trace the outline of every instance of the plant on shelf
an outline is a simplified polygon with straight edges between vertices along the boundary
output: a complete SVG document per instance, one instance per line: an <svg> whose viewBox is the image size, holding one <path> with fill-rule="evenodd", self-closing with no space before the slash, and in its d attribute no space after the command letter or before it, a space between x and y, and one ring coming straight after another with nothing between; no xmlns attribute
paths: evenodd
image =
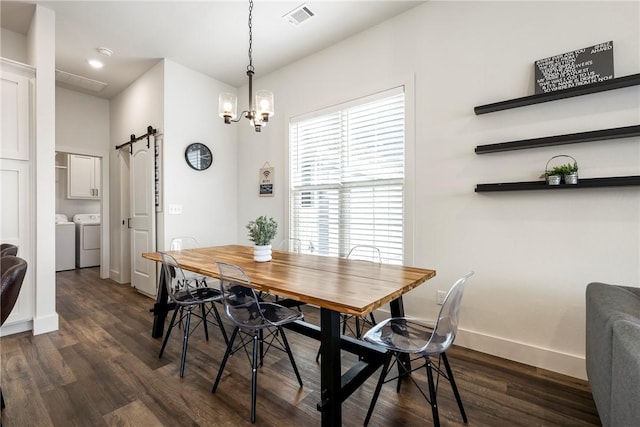
<svg viewBox="0 0 640 427"><path fill-rule="evenodd" d="M569 163L554 167L550 169L547 167L546 171L539 178L545 178L549 185L559 185L561 179L564 179L564 182L568 184L577 184L578 176L577 172L578 170L578 165L574 158L573 163ZM561 155L552 157L552 159L558 157L569 157L565 155Z"/></svg>
<svg viewBox="0 0 640 427"><path fill-rule="evenodd" d="M556 167L554 169L556 173L556 174L560 175L565 176L573 174L578 171L578 166L576 162L572 164L570 163Z"/></svg>
<svg viewBox="0 0 640 427"><path fill-rule="evenodd" d="M547 170L542 174L541 173L540 178L545 178L546 181L548 185L559 185L562 176L562 172L561 167L554 167L553 169Z"/></svg>

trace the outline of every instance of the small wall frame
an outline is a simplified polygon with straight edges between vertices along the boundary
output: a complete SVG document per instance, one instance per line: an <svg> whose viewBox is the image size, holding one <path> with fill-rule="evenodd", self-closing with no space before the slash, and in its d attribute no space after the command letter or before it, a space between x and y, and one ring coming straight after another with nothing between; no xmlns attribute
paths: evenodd
<svg viewBox="0 0 640 427"><path fill-rule="evenodd" d="M259 171L259 197L273 197L274 185L273 186L274 179L274 168L270 166L267 161Z"/></svg>

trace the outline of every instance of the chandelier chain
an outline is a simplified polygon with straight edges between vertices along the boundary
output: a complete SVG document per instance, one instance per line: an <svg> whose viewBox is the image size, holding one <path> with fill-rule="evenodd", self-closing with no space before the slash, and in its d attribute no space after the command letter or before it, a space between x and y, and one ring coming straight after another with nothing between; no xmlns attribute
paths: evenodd
<svg viewBox="0 0 640 427"><path fill-rule="evenodd" d="M253 0L249 0L249 15L248 19L249 35L249 47L248 52L249 60L249 64L247 67L247 71L254 71L254 68L252 64L252 18L253 4Z"/></svg>

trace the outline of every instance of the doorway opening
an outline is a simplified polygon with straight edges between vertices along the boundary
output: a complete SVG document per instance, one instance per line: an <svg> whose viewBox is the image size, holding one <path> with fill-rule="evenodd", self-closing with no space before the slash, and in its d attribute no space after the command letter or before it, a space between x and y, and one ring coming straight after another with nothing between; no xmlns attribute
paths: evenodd
<svg viewBox="0 0 640 427"><path fill-rule="evenodd" d="M56 201L56 271L64 271L78 268L95 267L101 267L101 277L108 277L108 258L104 252L108 249L108 232L103 221L106 217L107 202L108 198L103 183L103 173L108 172L108 165L104 166L104 157L90 154L82 154L66 151L56 151L55 159Z"/></svg>

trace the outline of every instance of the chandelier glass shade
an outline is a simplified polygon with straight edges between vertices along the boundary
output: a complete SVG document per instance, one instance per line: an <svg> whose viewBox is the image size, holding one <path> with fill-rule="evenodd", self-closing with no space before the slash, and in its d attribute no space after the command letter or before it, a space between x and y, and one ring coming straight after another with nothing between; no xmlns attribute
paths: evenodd
<svg viewBox="0 0 640 427"><path fill-rule="evenodd" d="M253 0L249 0L249 18L248 22L249 30L249 51L248 49L249 62L246 73L249 80L249 109L244 111L238 116L237 103L237 96L230 93L221 93L219 96L219 116L224 119L224 123L238 122L243 117L247 118L251 126L253 126L256 132L260 132L270 119L274 114L274 97L272 92L265 90L256 91L255 99L253 93L253 84L254 68L252 62L252 22Z"/></svg>

